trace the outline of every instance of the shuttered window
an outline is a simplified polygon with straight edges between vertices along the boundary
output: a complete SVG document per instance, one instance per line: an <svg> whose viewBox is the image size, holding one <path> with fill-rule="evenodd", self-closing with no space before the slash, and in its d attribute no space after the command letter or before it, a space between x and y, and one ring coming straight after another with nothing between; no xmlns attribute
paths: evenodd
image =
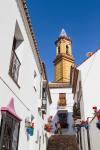
<svg viewBox="0 0 100 150"><path fill-rule="evenodd" d="M59 93L59 100L58 105L61 106L66 106L66 93Z"/></svg>

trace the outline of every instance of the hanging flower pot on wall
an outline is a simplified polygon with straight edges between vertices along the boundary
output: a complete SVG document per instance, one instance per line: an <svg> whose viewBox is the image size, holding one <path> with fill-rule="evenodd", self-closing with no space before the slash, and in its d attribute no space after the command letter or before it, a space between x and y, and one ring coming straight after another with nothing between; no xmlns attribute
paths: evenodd
<svg viewBox="0 0 100 150"><path fill-rule="evenodd" d="M25 125L26 131L28 135L33 136L34 132L34 123L30 121L28 120L30 119L26 119L25 121Z"/></svg>
<svg viewBox="0 0 100 150"><path fill-rule="evenodd" d="M95 115L96 115L97 119L96 127L99 129L100 129L100 109L98 110L96 106L94 107L93 107Z"/></svg>
<svg viewBox="0 0 100 150"><path fill-rule="evenodd" d="M31 127L26 129L27 133L31 136L33 136L34 132L34 128Z"/></svg>
<svg viewBox="0 0 100 150"><path fill-rule="evenodd" d="M47 132L51 132L51 126L49 124L45 124L44 127L44 128Z"/></svg>

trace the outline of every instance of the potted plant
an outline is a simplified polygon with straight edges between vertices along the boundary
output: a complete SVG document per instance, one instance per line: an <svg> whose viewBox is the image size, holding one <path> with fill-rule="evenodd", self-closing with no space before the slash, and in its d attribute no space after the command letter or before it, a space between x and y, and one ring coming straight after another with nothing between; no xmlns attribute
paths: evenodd
<svg viewBox="0 0 100 150"><path fill-rule="evenodd" d="M51 132L51 126L49 124L45 124L44 127L44 128L47 132Z"/></svg>
<svg viewBox="0 0 100 150"><path fill-rule="evenodd" d="M100 108L98 111L96 106L93 107L93 108L94 112L97 117L98 120L97 121L96 126L99 130L100 128Z"/></svg>

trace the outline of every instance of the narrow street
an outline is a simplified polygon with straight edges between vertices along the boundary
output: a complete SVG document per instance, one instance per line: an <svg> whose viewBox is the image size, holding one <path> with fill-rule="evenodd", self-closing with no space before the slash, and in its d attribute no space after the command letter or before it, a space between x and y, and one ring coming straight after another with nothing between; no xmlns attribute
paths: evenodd
<svg viewBox="0 0 100 150"><path fill-rule="evenodd" d="M0 83L0 150L100 150L99 146L100 136L100 1L96 1L86 0L81 1L55 0L1 0L0 7Z"/></svg>

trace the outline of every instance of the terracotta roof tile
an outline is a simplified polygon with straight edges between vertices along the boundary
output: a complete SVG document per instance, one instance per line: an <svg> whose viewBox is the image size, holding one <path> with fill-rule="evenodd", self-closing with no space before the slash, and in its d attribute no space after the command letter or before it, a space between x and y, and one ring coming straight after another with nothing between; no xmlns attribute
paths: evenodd
<svg viewBox="0 0 100 150"><path fill-rule="evenodd" d="M27 7L26 0L21 0L23 5L23 6L26 16L29 27L30 31L34 44L37 54L40 64L40 68L41 66L41 60L39 52L37 45L37 41L36 41L35 37L32 26L31 19L29 15L28 8Z"/></svg>

